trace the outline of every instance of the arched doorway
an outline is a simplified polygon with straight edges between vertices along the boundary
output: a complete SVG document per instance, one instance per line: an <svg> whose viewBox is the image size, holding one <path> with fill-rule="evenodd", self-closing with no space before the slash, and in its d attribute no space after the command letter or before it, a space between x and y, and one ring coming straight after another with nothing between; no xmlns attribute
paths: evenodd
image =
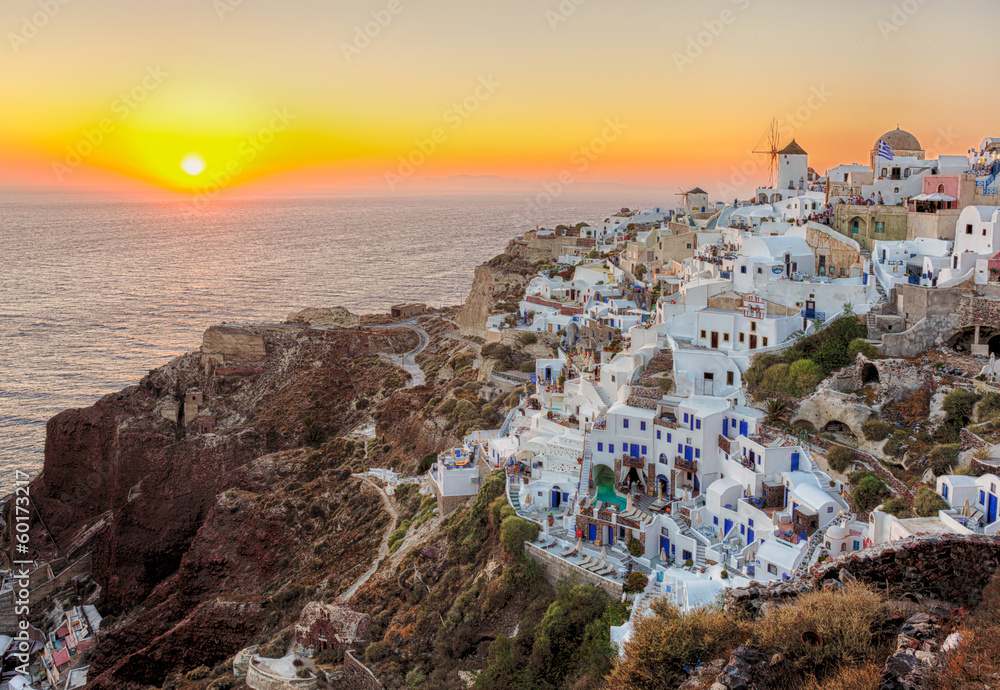
<svg viewBox="0 0 1000 690"><path fill-rule="evenodd" d="M557 509L561 507L562 501L562 492L559 486L554 486L551 491L551 506L553 509Z"/></svg>
<svg viewBox="0 0 1000 690"><path fill-rule="evenodd" d="M669 499L670 495L669 484L669 479L663 474L657 476L656 480L657 484L657 496L661 499Z"/></svg>
<svg viewBox="0 0 1000 690"><path fill-rule="evenodd" d="M1000 333L991 337L988 341L989 351L991 354L995 354L1000 358Z"/></svg>
<svg viewBox="0 0 1000 690"><path fill-rule="evenodd" d="M877 367L871 363L863 365L862 372L862 384L879 383L880 379Z"/></svg>

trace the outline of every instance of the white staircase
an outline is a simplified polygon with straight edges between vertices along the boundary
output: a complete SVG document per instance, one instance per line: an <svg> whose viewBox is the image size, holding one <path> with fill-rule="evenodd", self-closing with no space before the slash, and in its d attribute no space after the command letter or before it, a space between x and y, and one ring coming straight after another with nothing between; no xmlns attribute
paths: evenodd
<svg viewBox="0 0 1000 690"><path fill-rule="evenodd" d="M580 478L578 486L578 494L580 502L588 495L590 486L590 477L592 466L592 457L591 436L587 432L584 437L584 448L582 464L581 465Z"/></svg>

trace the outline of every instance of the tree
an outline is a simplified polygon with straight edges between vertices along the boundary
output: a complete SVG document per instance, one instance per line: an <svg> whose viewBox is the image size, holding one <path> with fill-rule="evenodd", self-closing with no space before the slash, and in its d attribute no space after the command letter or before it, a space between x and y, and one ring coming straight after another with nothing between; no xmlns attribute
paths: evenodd
<svg viewBox="0 0 1000 690"><path fill-rule="evenodd" d="M869 475L862 480L853 490L851 496L856 510L860 513L866 513L870 511L890 495L889 489L881 479L874 475Z"/></svg>
<svg viewBox="0 0 1000 690"><path fill-rule="evenodd" d="M773 425L783 420L790 408L789 403L783 398L775 397L768 400L766 404L767 423Z"/></svg>
<svg viewBox="0 0 1000 690"><path fill-rule="evenodd" d="M821 367L810 359L801 359L790 365L788 372L788 387L801 397L813 392L818 384L823 380L823 371Z"/></svg>
<svg viewBox="0 0 1000 690"><path fill-rule="evenodd" d="M637 280L641 281L647 272L647 268L644 264L640 263L635 266L633 273Z"/></svg>
<svg viewBox="0 0 1000 690"><path fill-rule="evenodd" d="M920 488L917 495L914 500L913 510L919 517L936 517L939 511L948 509L949 505L945 500L933 490L925 486Z"/></svg>
<svg viewBox="0 0 1000 690"><path fill-rule="evenodd" d="M504 519L501 525L501 542L503 546L504 552L519 560L524 559L524 543L536 539L541 528L538 524L516 516L512 516Z"/></svg>
<svg viewBox="0 0 1000 690"><path fill-rule="evenodd" d="M898 518L904 518L909 517L909 507L904 498L896 497L885 502L882 507L882 511Z"/></svg>
<svg viewBox="0 0 1000 690"><path fill-rule="evenodd" d="M928 459L936 475L940 476L948 473L956 463L960 449L960 444L942 444L934 447L930 453Z"/></svg>

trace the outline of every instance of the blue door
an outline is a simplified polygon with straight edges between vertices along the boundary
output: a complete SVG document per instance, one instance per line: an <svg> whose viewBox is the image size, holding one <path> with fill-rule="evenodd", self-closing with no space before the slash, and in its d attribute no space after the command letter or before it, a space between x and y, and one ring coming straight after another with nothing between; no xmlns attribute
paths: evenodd
<svg viewBox="0 0 1000 690"><path fill-rule="evenodd" d="M607 530L608 535L607 546L613 546L615 542L614 535L614 527L608 527Z"/></svg>
<svg viewBox="0 0 1000 690"><path fill-rule="evenodd" d="M551 508L559 508L561 504L561 494L558 488L551 491Z"/></svg>
<svg viewBox="0 0 1000 690"><path fill-rule="evenodd" d="M723 423L723 436L729 437L728 436L728 422L729 422L728 418L724 418Z"/></svg>
<svg viewBox="0 0 1000 690"><path fill-rule="evenodd" d="M661 536L660 541L660 547L663 552L667 557L669 562L671 550L669 538Z"/></svg>
<svg viewBox="0 0 1000 690"><path fill-rule="evenodd" d="M685 460L692 461L693 459L693 448L690 446L685 446L684 456Z"/></svg>
<svg viewBox="0 0 1000 690"><path fill-rule="evenodd" d="M744 436L748 436L748 423L745 421L741 421L739 429L740 429L740 435Z"/></svg>
<svg viewBox="0 0 1000 690"><path fill-rule="evenodd" d="M791 471L794 472L799 470L800 462L800 454L796 452L791 454Z"/></svg>
<svg viewBox="0 0 1000 690"><path fill-rule="evenodd" d="M594 524L590 524L588 534L588 540L592 542L596 541L597 535L597 526Z"/></svg>
<svg viewBox="0 0 1000 690"><path fill-rule="evenodd" d="M993 524L997 519L997 508L998 500L996 495L990 493L988 503L988 519L987 524Z"/></svg>
<svg viewBox="0 0 1000 690"><path fill-rule="evenodd" d="M755 530L747 528L747 543L750 544L754 543L755 540L754 531Z"/></svg>
<svg viewBox="0 0 1000 690"><path fill-rule="evenodd" d="M733 526L733 521L729 519L725 519L724 524L724 531L723 536L727 535L731 530Z"/></svg>
<svg viewBox="0 0 1000 690"><path fill-rule="evenodd" d="M636 444L632 444L631 447L631 455L634 457L640 457L640 446Z"/></svg>

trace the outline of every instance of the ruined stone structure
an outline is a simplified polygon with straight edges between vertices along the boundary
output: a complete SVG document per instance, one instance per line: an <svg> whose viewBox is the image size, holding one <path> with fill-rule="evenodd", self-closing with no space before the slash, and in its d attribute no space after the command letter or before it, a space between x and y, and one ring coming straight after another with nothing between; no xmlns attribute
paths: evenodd
<svg viewBox="0 0 1000 690"><path fill-rule="evenodd" d="M295 627L295 645L308 654L327 649L351 647L361 643L369 623L369 616L355 610L345 603L322 604L318 602L311 602L304 607Z"/></svg>
<svg viewBox="0 0 1000 690"><path fill-rule="evenodd" d="M201 362L206 371L210 371L211 367L226 362L256 362L267 356L263 336L242 328L227 326L213 326L205 331L201 348L202 357Z"/></svg>

